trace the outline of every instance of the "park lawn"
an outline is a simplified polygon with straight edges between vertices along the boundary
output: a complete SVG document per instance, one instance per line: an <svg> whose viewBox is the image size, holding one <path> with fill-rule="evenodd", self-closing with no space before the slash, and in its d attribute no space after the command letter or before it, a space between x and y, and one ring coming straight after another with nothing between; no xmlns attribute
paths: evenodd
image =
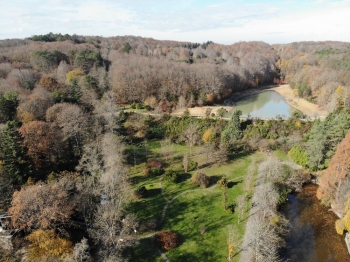
<svg viewBox="0 0 350 262"><path fill-rule="evenodd" d="M241 153L233 154L227 164L206 164L207 160L204 147L198 146L193 147L191 160L198 162L198 168L182 175L181 182L175 183L162 181L163 197L160 186L160 177L143 176L142 171L143 163L131 168L130 177L134 189L143 184L152 193L146 198L132 201L131 210L138 218L140 222L154 218L161 222L163 209L167 202L176 197L167 208L164 221L158 230L170 230L176 232L180 238L180 246L165 253L171 261L225 261L228 254L227 240L228 236L228 226L232 224L237 235L236 252L240 251L239 241L244 237L245 219L238 225L238 214L223 209L223 190L215 184L224 174L229 182L228 191L228 205L234 204L238 196L244 194L243 183L249 166L253 159L262 158L258 153L252 155ZM174 144L172 154L166 159L163 155L158 141L149 141L150 155L155 156L165 163L166 169L182 170L182 155L189 152L188 146ZM153 252L148 261L163 261L149 240L142 239L139 246L135 248L131 258L135 261L146 261L143 255ZM191 177L196 171L200 171L212 177L213 183L207 188L199 188L192 185ZM251 190L248 194L247 208L244 216L247 217L249 213ZM233 261L238 261L238 254Z"/></svg>
<svg viewBox="0 0 350 262"><path fill-rule="evenodd" d="M245 226L245 219L238 225L238 213L232 213L228 210L224 210L223 205L223 189L213 185L207 189L199 188L187 192L176 199L168 208L163 229L168 229L174 231L180 235L180 246L166 253L171 261L225 261L228 254L227 237L228 239L228 226L232 224L237 234L236 251L238 253L240 246L239 242L243 238ZM238 196L243 195L243 179L252 160L252 156L243 155L226 165L214 165L204 170L207 175L220 177L224 174L230 182L228 190L228 204L234 204ZM246 207L245 218L249 215L249 200ZM234 259L238 261L238 255Z"/></svg>

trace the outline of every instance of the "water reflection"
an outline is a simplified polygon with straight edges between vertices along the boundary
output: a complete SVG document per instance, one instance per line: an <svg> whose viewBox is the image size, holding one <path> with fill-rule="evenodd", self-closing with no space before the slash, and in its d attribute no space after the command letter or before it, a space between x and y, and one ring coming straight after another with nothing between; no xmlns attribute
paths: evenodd
<svg viewBox="0 0 350 262"><path fill-rule="evenodd" d="M332 212L328 211L327 207L321 205L315 195L317 189L317 185L307 185L299 195L289 195L288 199L288 203L283 210L283 212L290 222L291 226L290 234L286 239L287 247L283 257L288 261L295 262L303 261L307 262L326 261L350 261L344 238L335 232L334 223L337 218Z"/></svg>
<svg viewBox="0 0 350 262"><path fill-rule="evenodd" d="M244 97L235 102L235 107L233 108L242 111L242 117L247 117L249 113L250 117L266 118L275 118L279 116L286 118L290 117L296 109L287 104L284 98L276 92L272 91L267 91L245 97Z"/></svg>

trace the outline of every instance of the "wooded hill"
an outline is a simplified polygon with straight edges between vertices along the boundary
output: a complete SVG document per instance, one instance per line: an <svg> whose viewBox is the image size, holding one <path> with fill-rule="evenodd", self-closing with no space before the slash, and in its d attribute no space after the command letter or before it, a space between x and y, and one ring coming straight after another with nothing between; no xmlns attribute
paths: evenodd
<svg viewBox="0 0 350 262"><path fill-rule="evenodd" d="M203 44L171 41L159 41L154 39L129 36L108 38L58 35L51 34L20 40L16 39L0 41L0 66L1 88L5 91L13 90L19 93L23 99L29 95L28 91L39 85L51 92L55 91L56 101L77 100L76 88L68 87L66 81L66 74L73 70L78 70L82 79L79 92L88 95L101 95L106 89L111 88L119 103L141 102L156 107L161 101L169 107L188 105L201 105L216 102L222 102L235 92L260 85L284 82L289 82L299 95L324 106L334 109L336 89L340 86L344 102L348 104L347 91L350 81L348 71L350 64L349 43L337 42L304 42L281 45L271 45L261 42L241 42L230 45L220 45L209 41Z"/></svg>
<svg viewBox="0 0 350 262"><path fill-rule="evenodd" d="M129 167L146 164L144 176L158 176L164 173L163 163L148 159L148 140L157 148L162 148L166 163L168 159L167 151L176 143L179 147L189 146L191 156L193 147L199 144L205 152L206 158L221 164L234 159L233 155L279 149L290 154L295 161L312 170L325 169L349 127L350 49L350 43L332 42L305 42L282 45L271 45L261 42L241 42L230 45L222 45L211 42L197 43L166 41L130 36L108 38L57 34L50 33L25 39L0 40L0 211L8 211L12 218L11 226L22 231L21 240L31 242L28 258L34 261L78 261L79 257L90 258L87 241L81 237L74 239L72 229L76 222L85 225L82 235L96 245L93 254L97 261L117 261L125 254L121 251L134 245L134 241L115 242L123 236L130 236L138 226L137 207L131 213L130 202L134 197L135 184L130 180ZM268 121L251 120L241 123L237 111L229 122L216 118L194 119L185 114L180 118L167 115L174 109L228 102L240 91L261 86L288 82L298 95L335 111L324 122L302 123L294 116L286 121L280 119ZM135 109L143 108L160 113L159 117L128 113L119 108L128 104ZM164 176L173 182L178 180L179 170L172 172L171 167ZM0 258L14 259L14 253L5 254L1 250ZM197 180L209 181L205 174L197 174ZM101 195L108 196L107 204L101 205ZM187 155L187 166L197 166ZM158 238L174 236L168 231ZM136 197L144 191L141 187L136 189ZM40 242L46 242L47 246L35 246ZM190 183L185 187L192 190Z"/></svg>

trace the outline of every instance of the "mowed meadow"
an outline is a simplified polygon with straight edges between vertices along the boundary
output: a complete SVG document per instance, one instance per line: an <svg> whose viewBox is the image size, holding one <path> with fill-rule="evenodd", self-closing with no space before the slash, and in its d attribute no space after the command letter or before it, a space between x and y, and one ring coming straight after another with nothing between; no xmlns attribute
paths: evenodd
<svg viewBox="0 0 350 262"><path fill-rule="evenodd" d="M249 154L243 152L230 155L227 163L221 164L214 163L212 157L207 155L207 149L203 146L195 146L192 151L191 160L198 163L197 167L184 173L183 162L183 155L189 152L189 146L174 144L170 145L171 149L169 154L164 154L159 140L149 141L147 152L149 158L158 159L164 167L165 173L169 170L178 171L179 175L178 181L174 182L164 181L163 175L155 176L148 174L144 175L145 162L137 164L130 169L130 176L134 190L144 186L147 191L145 197L135 198L132 204L132 209L140 220L140 228L144 229L143 224L155 223L153 229L138 233L141 239L139 248L133 250L129 255L136 261L150 261L150 254L153 254L155 261L163 261L152 240L153 233L162 230L170 230L176 232L179 236L179 246L175 249L166 252L166 256L172 261L224 261L229 256L229 252L233 253L234 261L238 261L241 241L244 234L246 218L249 214L251 196L258 164L265 156L259 153ZM210 179L210 184L205 188L193 185L191 178L197 172L205 173ZM246 195L244 206L243 216L240 220L236 202L238 197ZM222 177L226 177L227 183L226 209L225 210L224 189L217 183ZM146 154L145 146L139 146L137 150L139 159ZM130 153L133 154L134 149L130 148ZM232 246L230 252L229 247L230 241Z"/></svg>

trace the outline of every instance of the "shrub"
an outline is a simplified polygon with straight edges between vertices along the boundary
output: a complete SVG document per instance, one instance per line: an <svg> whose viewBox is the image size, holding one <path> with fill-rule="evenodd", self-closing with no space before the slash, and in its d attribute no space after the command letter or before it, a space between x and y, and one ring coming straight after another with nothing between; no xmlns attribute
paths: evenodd
<svg viewBox="0 0 350 262"><path fill-rule="evenodd" d="M228 183L226 176L224 175L217 183L220 188L224 188L227 187Z"/></svg>
<svg viewBox="0 0 350 262"><path fill-rule="evenodd" d="M155 235L155 239L156 245L160 248L164 250L170 250L175 248L178 246L178 242L179 242L177 234L168 230L164 231L162 231L158 233Z"/></svg>
<svg viewBox="0 0 350 262"><path fill-rule="evenodd" d="M148 159L147 164L148 167L151 168L162 168L162 164L161 161L151 158L153 159Z"/></svg>
<svg viewBox="0 0 350 262"><path fill-rule="evenodd" d="M147 195L147 190L145 186L143 185L141 186L139 186L134 192L135 196L138 198L145 198Z"/></svg>
<svg viewBox="0 0 350 262"><path fill-rule="evenodd" d="M189 164L189 171L195 170L198 166L198 162L197 162L191 160Z"/></svg>
<svg viewBox="0 0 350 262"><path fill-rule="evenodd" d="M165 171L161 168L150 168L149 173L149 175L154 176L159 176L163 174L164 172Z"/></svg>
<svg viewBox="0 0 350 262"><path fill-rule="evenodd" d="M147 176L148 175L150 174L150 167L149 169L146 165L142 170L143 174Z"/></svg>
<svg viewBox="0 0 350 262"><path fill-rule="evenodd" d="M164 177L164 181L176 183L179 179L180 174L179 171L169 170L165 172Z"/></svg>
<svg viewBox="0 0 350 262"><path fill-rule="evenodd" d="M192 183L197 186L199 186L205 188L210 184L210 178L206 175L205 174L200 172L196 172L192 177Z"/></svg>
<svg viewBox="0 0 350 262"><path fill-rule="evenodd" d="M131 109L143 109L144 107L142 103L139 103L133 102L130 106Z"/></svg>
<svg viewBox="0 0 350 262"><path fill-rule="evenodd" d="M305 150L299 146L295 146L291 148L291 149L288 153L288 154L292 159L294 162L300 165L306 167L308 163L308 159L307 154Z"/></svg>

